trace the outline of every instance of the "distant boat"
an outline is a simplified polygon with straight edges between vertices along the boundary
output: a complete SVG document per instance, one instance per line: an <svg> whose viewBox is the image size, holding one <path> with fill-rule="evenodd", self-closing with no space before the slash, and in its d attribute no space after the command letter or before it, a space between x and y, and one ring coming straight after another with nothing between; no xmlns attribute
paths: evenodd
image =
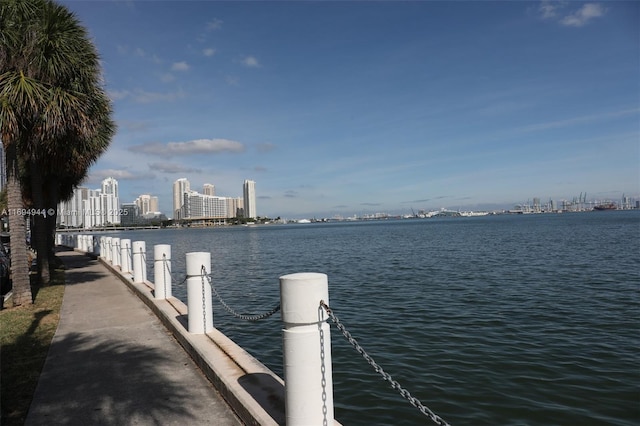
<svg viewBox="0 0 640 426"><path fill-rule="evenodd" d="M612 203L606 203L594 206L594 210L602 211L607 210L616 210L617 208L616 204L611 202Z"/></svg>

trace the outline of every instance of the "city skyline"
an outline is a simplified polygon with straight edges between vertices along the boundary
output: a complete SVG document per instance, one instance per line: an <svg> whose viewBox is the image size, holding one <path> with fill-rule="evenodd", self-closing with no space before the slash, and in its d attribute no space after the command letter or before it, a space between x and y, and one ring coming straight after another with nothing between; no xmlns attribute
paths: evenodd
<svg viewBox="0 0 640 426"><path fill-rule="evenodd" d="M260 216L304 217L363 214L381 211L407 213L412 209L509 207L532 198L571 200L586 190L594 200L620 200L623 195L640 199L639 158L640 83L639 4L631 2L250 2L66 2L86 25L103 59L106 88L113 101L119 130L106 154L91 169L86 186L113 175L120 181L121 199L134 199L139 193L157 194L161 211L172 212L171 184L180 176L188 176L195 188L214 181L216 192L239 196L236 184L249 176L260 182Z"/></svg>

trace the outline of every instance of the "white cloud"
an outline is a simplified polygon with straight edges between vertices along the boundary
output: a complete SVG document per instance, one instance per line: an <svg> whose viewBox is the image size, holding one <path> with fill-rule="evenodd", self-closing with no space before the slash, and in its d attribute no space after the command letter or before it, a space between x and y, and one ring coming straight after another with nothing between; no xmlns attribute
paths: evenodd
<svg viewBox="0 0 640 426"><path fill-rule="evenodd" d="M243 152L245 148L243 144L239 142L225 139L197 139L192 141L163 143L157 142L151 142L130 147L129 151L161 156L172 155L213 154L228 152Z"/></svg>
<svg viewBox="0 0 640 426"><path fill-rule="evenodd" d="M568 26L580 27L583 26L593 19L604 15L605 10L600 4L594 3L585 4L578 10L572 14L566 16L560 21L563 25Z"/></svg>
<svg viewBox="0 0 640 426"><path fill-rule="evenodd" d="M109 177L112 177L118 180L136 180L152 178L156 176L150 173L135 174L128 170L124 169L105 169L101 170L93 170L87 180L88 183L99 182Z"/></svg>
<svg viewBox="0 0 640 426"><path fill-rule="evenodd" d="M585 25L590 21L595 18L601 17L605 14L606 10L601 4L595 3L588 3L584 4L578 9L571 13L563 12L566 7L570 7L572 3L567 1L562 1L542 0L537 10L542 19L555 21L565 26L576 27L581 27Z"/></svg>
<svg viewBox="0 0 640 426"><path fill-rule="evenodd" d="M185 98L185 93L182 91L162 93L156 92L149 92L141 90L136 90L132 95L135 102L142 103L148 103L166 101L173 101L179 99Z"/></svg>
<svg viewBox="0 0 640 426"><path fill-rule="evenodd" d="M539 6L539 10L541 14L543 19L550 19L556 17L558 8L562 7L559 2L552 2L548 0L543 0Z"/></svg>
<svg viewBox="0 0 640 426"><path fill-rule="evenodd" d="M172 71L187 71L191 68L190 67L185 61L181 61L181 62L174 62L171 68Z"/></svg>
<svg viewBox="0 0 640 426"><path fill-rule="evenodd" d="M253 56L247 56L240 62L244 65L248 67L257 68L261 66L258 60L258 59Z"/></svg>
<svg viewBox="0 0 640 426"><path fill-rule="evenodd" d="M206 25L206 29L209 31L218 30L222 28L223 21L217 18L212 19L214 20L208 22Z"/></svg>
<svg viewBox="0 0 640 426"><path fill-rule="evenodd" d="M608 112L597 114L588 115L566 119L529 125L520 128L519 130L526 132L546 130L548 129L559 128L587 123L592 123L596 121L600 121L633 115L638 115L640 112L640 108L634 108L630 109Z"/></svg>
<svg viewBox="0 0 640 426"><path fill-rule="evenodd" d="M155 163L149 163L148 165L150 170L160 172L172 174L181 173L202 173L202 169L193 168L184 166L180 164L169 162L157 162Z"/></svg>
<svg viewBox="0 0 640 426"><path fill-rule="evenodd" d="M130 94L130 92L126 90L114 90L112 91L108 91L108 96L114 101L121 100L127 98Z"/></svg>
<svg viewBox="0 0 640 426"><path fill-rule="evenodd" d="M215 54L216 50L212 48L204 48L202 52L204 56L209 57L213 56Z"/></svg>

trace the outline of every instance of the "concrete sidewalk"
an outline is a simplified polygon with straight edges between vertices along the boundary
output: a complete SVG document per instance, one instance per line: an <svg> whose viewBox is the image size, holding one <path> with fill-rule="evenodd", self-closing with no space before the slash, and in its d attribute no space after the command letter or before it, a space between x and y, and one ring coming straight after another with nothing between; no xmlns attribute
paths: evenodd
<svg viewBox="0 0 640 426"><path fill-rule="evenodd" d="M205 425L225 426L242 424L220 395L150 309L117 278L96 260L72 251L57 253L67 266L66 284L59 325L52 342L27 418L26 425Z"/></svg>

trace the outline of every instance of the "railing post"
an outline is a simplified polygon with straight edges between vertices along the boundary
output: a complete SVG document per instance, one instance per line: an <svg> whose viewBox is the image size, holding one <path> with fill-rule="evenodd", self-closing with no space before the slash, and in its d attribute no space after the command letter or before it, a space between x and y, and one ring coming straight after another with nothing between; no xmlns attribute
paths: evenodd
<svg viewBox="0 0 640 426"><path fill-rule="evenodd" d="M94 252L94 239L93 235L88 235L86 236L85 245L85 251L89 254L93 254Z"/></svg>
<svg viewBox="0 0 640 426"><path fill-rule="evenodd" d="M126 273L131 272L132 261L131 248L131 239L120 239L120 246L121 272Z"/></svg>
<svg viewBox="0 0 640 426"><path fill-rule="evenodd" d="M328 282L327 275L318 273L297 273L280 277L281 310L283 325L283 354L285 389L285 413L287 426L310 425L334 425L334 418L331 349L330 327L326 321L328 317L319 304L322 299L328 304Z"/></svg>
<svg viewBox="0 0 640 426"><path fill-rule="evenodd" d="M105 242L105 246L106 254L105 258L110 264L112 261L112 237L106 237Z"/></svg>
<svg viewBox="0 0 640 426"><path fill-rule="evenodd" d="M190 333L199 334L204 334L213 330L212 294L208 276L211 270L211 254L207 252L193 252L186 254L187 294L188 322L188 329Z"/></svg>
<svg viewBox="0 0 640 426"><path fill-rule="evenodd" d="M106 237L102 236L99 239L99 253L100 257L105 258L105 243Z"/></svg>
<svg viewBox="0 0 640 426"><path fill-rule="evenodd" d="M146 243L143 241L134 241L132 245L132 249L133 255L132 257L134 282L138 283L142 283L146 281L147 277L146 266Z"/></svg>
<svg viewBox="0 0 640 426"><path fill-rule="evenodd" d="M171 246L164 244L154 245L154 276L155 290L154 295L155 299L165 299L172 296L171 258Z"/></svg>
<svg viewBox="0 0 640 426"><path fill-rule="evenodd" d="M112 265L115 266L119 266L121 265L120 256L120 238L114 237L112 237Z"/></svg>

